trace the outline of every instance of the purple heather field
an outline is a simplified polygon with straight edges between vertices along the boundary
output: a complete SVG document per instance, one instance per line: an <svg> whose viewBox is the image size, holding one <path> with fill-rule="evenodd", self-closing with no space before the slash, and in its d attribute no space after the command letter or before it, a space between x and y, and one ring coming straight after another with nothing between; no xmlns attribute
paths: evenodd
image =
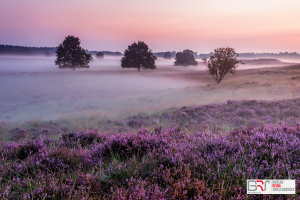
<svg viewBox="0 0 300 200"><path fill-rule="evenodd" d="M174 60L157 59L157 69L151 70L121 69L120 64L120 57L108 57L92 61L89 69L59 69L54 64L54 57L28 57L0 56L0 199L240 199L300 199L300 66L296 63L290 63L274 59L244 60L245 65L241 66L234 76L229 75L217 86L199 59L199 66L173 66ZM246 179L296 179L296 195L246 195Z"/></svg>

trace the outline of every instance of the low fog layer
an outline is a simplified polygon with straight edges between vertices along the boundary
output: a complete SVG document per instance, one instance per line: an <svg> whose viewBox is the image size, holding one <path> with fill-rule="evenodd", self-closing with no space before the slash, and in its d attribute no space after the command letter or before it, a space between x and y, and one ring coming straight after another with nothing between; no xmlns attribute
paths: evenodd
<svg viewBox="0 0 300 200"><path fill-rule="evenodd" d="M152 98L156 98L162 91L185 87L191 84L190 82L181 80L166 79L162 77L145 76L134 69L122 69L120 66L120 58L108 58L101 60L95 59L90 65L91 69L77 69L73 71L70 69L59 69L54 64L54 58L32 57L5 57L1 58L0 75L0 89L1 93L0 104L0 120L10 121L31 119L36 118L51 119L59 117L64 114L72 113L76 111L94 110L96 109L107 113L141 105L153 101Z"/></svg>
<svg viewBox="0 0 300 200"><path fill-rule="evenodd" d="M0 55L0 73L7 72L52 72L71 71L67 69L60 69L54 64L55 56L48 57L40 56L20 56ZM95 58L89 63L90 69L76 69L76 71L88 71L86 72L95 71L124 71L129 69L121 69L121 57L117 56L105 56L104 60ZM295 60L288 60L268 59L262 58L260 59L242 59L245 65L239 65L239 69L246 69L268 67L272 67L283 66L296 63ZM191 66L185 67L177 66L173 66L175 59L167 60L160 58L156 59L156 65L159 70L168 70L172 71L185 70L206 70L206 68L203 64L203 61L200 59L195 59L199 62L198 66Z"/></svg>
<svg viewBox="0 0 300 200"><path fill-rule="evenodd" d="M222 94L212 93L205 93L207 88L198 89L204 87L209 83L213 83L213 79L208 76L203 78L195 79L185 78L184 74L193 74L198 71L204 73L205 67L200 59L199 65L186 67L178 66L173 66L174 60L157 59L156 64L158 69L152 70L142 70L139 72L135 69L121 69L120 62L121 57L106 57L103 59L94 59L90 64L90 69L77 69L73 71L70 69L59 69L54 64L55 57L28 57L2 56L0 59L0 89L1 93L0 104L0 121L20 121L36 119L41 119L45 120L56 119L68 115L72 116L77 113L98 112L99 114L106 115L114 113L134 113L161 107L166 108L174 106L199 103L199 104L208 103L207 96L213 97L213 102L218 102L223 99L220 96L224 95L227 99L234 98L235 93L231 91L228 97L224 91ZM245 60L245 65L239 67L239 69L245 69L265 67L283 66L288 64L277 60Z"/></svg>

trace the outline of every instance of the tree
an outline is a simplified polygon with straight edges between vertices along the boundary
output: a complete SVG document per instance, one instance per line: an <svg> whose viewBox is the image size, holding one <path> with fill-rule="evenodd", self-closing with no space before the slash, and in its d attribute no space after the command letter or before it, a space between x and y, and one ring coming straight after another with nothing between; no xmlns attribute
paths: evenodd
<svg viewBox="0 0 300 200"><path fill-rule="evenodd" d="M80 41L78 37L71 36L67 36L64 40L57 48L55 52L57 57L55 61L55 64L59 66L59 68L71 68L75 71L75 68L89 68L88 64L92 59L92 58L91 54L87 54L85 50L80 46Z"/></svg>
<svg viewBox="0 0 300 200"><path fill-rule="evenodd" d="M135 42L131 45L124 51L124 56L121 61L121 67L124 68L137 68L139 72L140 68L149 69L156 69L155 61L157 58L143 41L138 41L138 43Z"/></svg>
<svg viewBox="0 0 300 200"><path fill-rule="evenodd" d="M196 62L193 54L193 51L187 49L182 52L178 52L177 51L176 56L174 64L177 65L185 66L194 65L194 66L198 65L198 64L197 60Z"/></svg>
<svg viewBox="0 0 300 200"><path fill-rule="evenodd" d="M50 57L52 55L48 52L46 52L44 53L45 57Z"/></svg>
<svg viewBox="0 0 300 200"><path fill-rule="evenodd" d="M238 66L237 64L239 63L244 64L241 60L237 60L238 55L233 48L228 47L224 48L218 48L214 50L214 54L212 56L211 55L209 60L207 60L207 58L202 59L207 67L208 69L208 73L214 77L216 83L219 84L228 72L234 75L234 73Z"/></svg>
<svg viewBox="0 0 300 200"><path fill-rule="evenodd" d="M167 51L169 52L165 52L163 56L163 59L167 59L170 60L171 58L171 52Z"/></svg>
<svg viewBox="0 0 300 200"><path fill-rule="evenodd" d="M97 58L102 59L104 56L103 52L98 52L96 55Z"/></svg>

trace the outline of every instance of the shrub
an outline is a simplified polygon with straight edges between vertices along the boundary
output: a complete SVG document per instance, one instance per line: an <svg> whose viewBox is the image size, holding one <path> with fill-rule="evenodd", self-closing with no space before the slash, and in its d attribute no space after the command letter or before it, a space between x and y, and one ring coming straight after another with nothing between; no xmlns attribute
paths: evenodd
<svg viewBox="0 0 300 200"><path fill-rule="evenodd" d="M28 133L26 129L20 128L19 127L14 129L13 129L11 133L11 139L13 140L17 140L15 141L20 140L21 140L25 138L26 137Z"/></svg>
<svg viewBox="0 0 300 200"><path fill-rule="evenodd" d="M163 60L164 59L170 60L171 58L171 52L167 51L169 52L165 52L163 56Z"/></svg>
<svg viewBox="0 0 300 200"><path fill-rule="evenodd" d="M238 110L236 115L244 118L250 118L254 116L255 116L255 114L253 110L251 109L245 108L242 108L238 109Z"/></svg>
<svg viewBox="0 0 300 200"><path fill-rule="evenodd" d="M17 159L22 160L26 159L29 155L32 155L36 153L43 147L44 147L44 142L34 141L32 142L17 144L9 144L3 147L2 147L1 151L2 157L9 159Z"/></svg>
<svg viewBox="0 0 300 200"><path fill-rule="evenodd" d="M160 141L158 136L154 135L150 135L149 133L145 132L145 134L132 134L128 133L120 135L119 134L114 136L110 137L111 138L93 150L92 155L95 161L98 161L100 157L101 158L105 160L110 159L113 157L122 160L127 159L134 155L138 156L139 157L144 155L148 152L152 150L153 148L158 147L163 142L161 141Z"/></svg>
<svg viewBox="0 0 300 200"><path fill-rule="evenodd" d="M84 132L78 133L65 133L61 135L62 142L61 145L63 146L72 147L76 146L77 147L80 143L81 147L85 147L91 145L95 143L100 143L104 141L105 141L107 136L104 134L99 134L97 129L93 130L85 131Z"/></svg>
<svg viewBox="0 0 300 200"><path fill-rule="evenodd" d="M96 57L99 59L103 59L104 57L104 56L103 52L97 52Z"/></svg>
<svg viewBox="0 0 300 200"><path fill-rule="evenodd" d="M193 54L193 51L187 49L182 52L177 52L176 55L175 61L176 60L174 63L176 65L180 65L184 66L195 65L195 66L199 64L198 63L197 60L196 62Z"/></svg>
<svg viewBox="0 0 300 200"><path fill-rule="evenodd" d="M238 55L233 48L227 47L225 48L218 48L214 50L214 54L213 54L208 61L206 57L203 60L205 65L207 66L209 75L212 75L215 80L215 81L218 85L223 79L227 73L230 73L234 75L235 71L236 70L238 66L237 64L239 63L244 64L241 60L237 60Z"/></svg>

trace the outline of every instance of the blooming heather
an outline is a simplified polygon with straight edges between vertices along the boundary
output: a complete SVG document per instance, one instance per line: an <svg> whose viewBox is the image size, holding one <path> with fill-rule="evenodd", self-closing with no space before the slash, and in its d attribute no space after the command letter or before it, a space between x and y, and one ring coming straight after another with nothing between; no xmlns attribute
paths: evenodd
<svg viewBox="0 0 300 200"><path fill-rule="evenodd" d="M156 127L152 130L142 129L131 133L101 134L96 130L90 130L83 132L65 134L58 140L41 139L27 143L13 143L4 145L0 150L0 199L62 199L66 198L77 199L229 199L259 199L263 198L276 199L292 199L300 197L293 195L267 195L263 196L246 194L246 179L296 179L298 183L300 176L300 131L298 127L285 124L280 126L252 127L231 131L225 134L218 134L210 132L196 132L192 134L183 132L179 126ZM299 183L296 193L300 192Z"/></svg>

